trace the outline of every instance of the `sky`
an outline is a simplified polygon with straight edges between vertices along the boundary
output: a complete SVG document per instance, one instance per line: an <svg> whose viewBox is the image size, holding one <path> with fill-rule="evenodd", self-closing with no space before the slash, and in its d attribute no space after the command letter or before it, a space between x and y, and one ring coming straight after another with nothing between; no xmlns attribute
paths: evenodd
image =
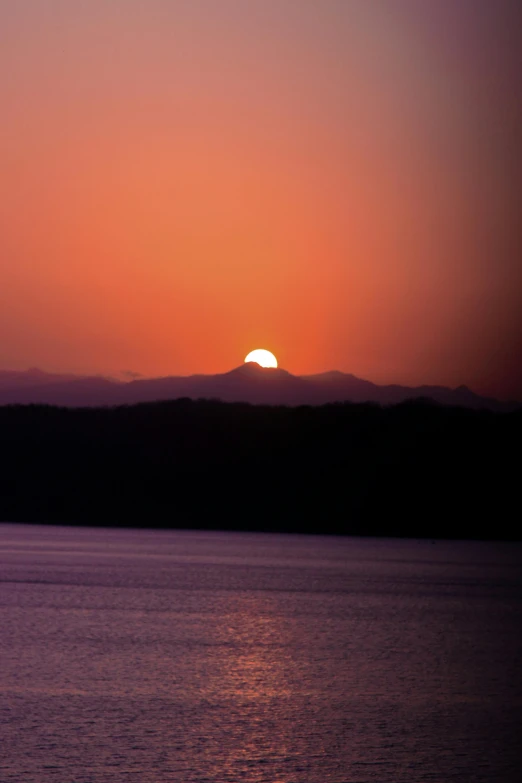
<svg viewBox="0 0 522 783"><path fill-rule="evenodd" d="M150 376L224 372L240 364L249 351L260 346L274 352L281 366L297 375L339 369L379 383L464 385L501 398L522 399L522 246L520 208L522 113L519 82L522 12L519 0L79 0L0 0L0 368L120 375L128 371Z"/></svg>

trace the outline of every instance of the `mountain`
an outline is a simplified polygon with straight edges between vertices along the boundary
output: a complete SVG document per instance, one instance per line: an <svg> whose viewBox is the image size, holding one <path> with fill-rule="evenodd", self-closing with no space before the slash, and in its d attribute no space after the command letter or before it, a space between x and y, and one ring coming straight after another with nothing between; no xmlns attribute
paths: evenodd
<svg viewBox="0 0 522 783"><path fill-rule="evenodd" d="M16 371L0 370L0 390L5 390L47 385L70 380L75 380L76 376L69 374L54 374L45 372L37 368L32 368L26 371Z"/></svg>
<svg viewBox="0 0 522 783"><path fill-rule="evenodd" d="M502 402L477 395L464 385L454 389L441 386L406 387L398 385L378 385L350 374L334 371L312 375L296 376L283 369L264 368L249 362L225 373L213 375L171 376L162 378L122 381L96 376L55 375L32 369L25 372L0 371L0 404L46 404L73 407L132 404L185 397L195 399L217 399L228 402L245 402L253 404L286 405L317 405L339 402L367 402L385 405L396 404L409 399L425 398L440 404L501 411L513 410L520 407L519 403Z"/></svg>
<svg viewBox="0 0 522 783"><path fill-rule="evenodd" d="M111 398L115 390L122 385L119 381L98 376L79 376L47 373L38 369L31 369L27 371L0 371L0 405L11 404L46 404L73 407L102 405L111 404Z"/></svg>

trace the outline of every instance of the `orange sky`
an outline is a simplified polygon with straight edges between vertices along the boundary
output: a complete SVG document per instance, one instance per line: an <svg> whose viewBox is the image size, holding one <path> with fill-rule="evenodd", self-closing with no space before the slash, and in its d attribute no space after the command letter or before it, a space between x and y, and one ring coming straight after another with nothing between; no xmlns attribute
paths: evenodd
<svg viewBox="0 0 522 783"><path fill-rule="evenodd" d="M0 4L0 368L40 367L47 370L117 374L127 370L153 375L223 372L239 364L250 349L263 346L275 352L281 366L296 374L338 369L378 382L467 384L478 391L522 399L522 274L519 184L516 177L522 134L516 51L522 14L517 0L163 0L18 0Z"/></svg>

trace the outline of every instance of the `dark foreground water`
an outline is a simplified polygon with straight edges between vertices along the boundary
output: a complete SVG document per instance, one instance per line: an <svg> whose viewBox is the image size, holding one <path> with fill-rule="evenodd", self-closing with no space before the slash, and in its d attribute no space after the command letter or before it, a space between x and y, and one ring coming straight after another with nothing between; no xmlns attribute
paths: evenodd
<svg viewBox="0 0 522 783"><path fill-rule="evenodd" d="M0 783L216 782L277 783L471 781L520 782L522 723L522 553L519 545L354 539L198 532L149 532L0 525Z"/></svg>

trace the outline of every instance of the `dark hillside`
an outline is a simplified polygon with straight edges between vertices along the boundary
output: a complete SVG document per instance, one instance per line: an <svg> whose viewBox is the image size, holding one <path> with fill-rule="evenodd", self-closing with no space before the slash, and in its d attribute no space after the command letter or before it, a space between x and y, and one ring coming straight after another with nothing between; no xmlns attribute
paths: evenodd
<svg viewBox="0 0 522 783"><path fill-rule="evenodd" d="M319 407L270 407L182 399L176 401L115 408L66 409L41 406L0 407L1 456L0 461L0 520L102 525L280 530L302 532L450 537L513 538L511 523L516 523L514 512L520 465L517 455L522 433L521 412L500 414L434 405L422 400L385 408L372 404L336 404Z"/></svg>

